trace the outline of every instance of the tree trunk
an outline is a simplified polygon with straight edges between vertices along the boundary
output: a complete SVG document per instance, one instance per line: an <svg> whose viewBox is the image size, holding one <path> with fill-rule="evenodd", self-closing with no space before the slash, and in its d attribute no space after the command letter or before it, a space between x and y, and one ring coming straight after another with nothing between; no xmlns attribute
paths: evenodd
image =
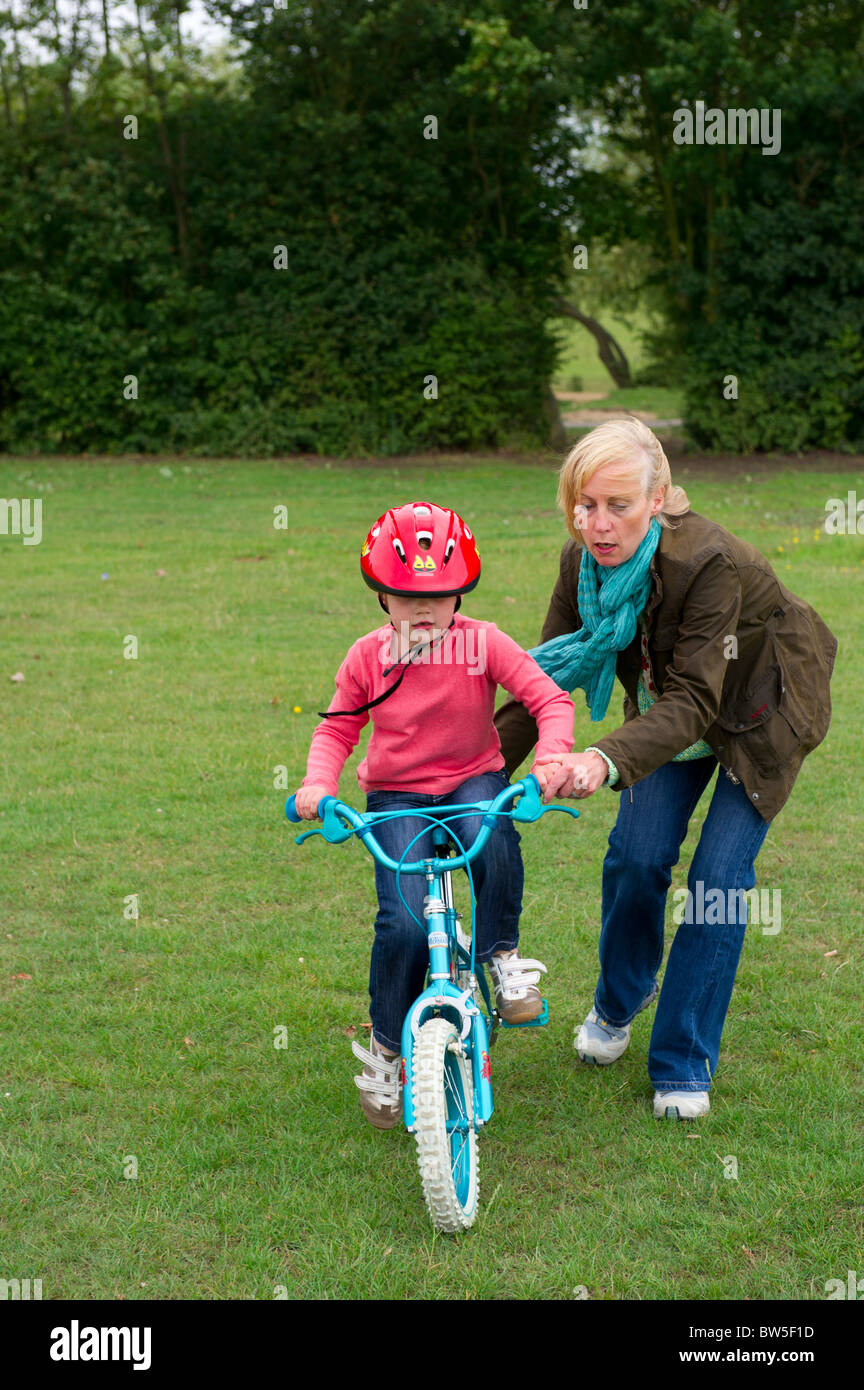
<svg viewBox="0 0 864 1390"><path fill-rule="evenodd" d="M547 387L544 408L549 428L548 442L557 453L563 451L567 445L567 436L565 427L561 418L558 402L551 387Z"/></svg>
<svg viewBox="0 0 864 1390"><path fill-rule="evenodd" d="M14 125L8 75L5 64L0 63L0 80L2 80L3 97L7 129L12 130Z"/></svg>
<svg viewBox="0 0 864 1390"><path fill-rule="evenodd" d="M644 74L640 74L642 91L648 120L650 151L656 181L661 191L670 256L673 263L680 261L680 250L678 224L679 220L671 182L662 172L666 151L659 132L656 108L648 93L648 88L644 78Z"/></svg>
<svg viewBox="0 0 864 1390"><path fill-rule="evenodd" d="M575 305L560 297L556 301L556 308L561 315L571 317L583 325L594 337L597 343L599 358L610 374L616 386L620 388L632 387L633 383L627 358L614 337L594 318L581 312Z"/></svg>
<svg viewBox="0 0 864 1390"><path fill-rule="evenodd" d="M11 29L16 72L23 105L24 123L25 130L29 136L29 97L25 72L21 57L20 47L18 39L18 22L12 21Z"/></svg>
<svg viewBox="0 0 864 1390"><path fill-rule="evenodd" d="M158 110L157 131L168 176L169 188L174 206L179 258L184 269L189 267L185 185L184 181L185 133L181 131L179 165L173 154L166 119L166 106L162 91L154 73L149 46L144 32L140 0L136 0L135 8L138 34L144 55L147 86L156 101Z"/></svg>

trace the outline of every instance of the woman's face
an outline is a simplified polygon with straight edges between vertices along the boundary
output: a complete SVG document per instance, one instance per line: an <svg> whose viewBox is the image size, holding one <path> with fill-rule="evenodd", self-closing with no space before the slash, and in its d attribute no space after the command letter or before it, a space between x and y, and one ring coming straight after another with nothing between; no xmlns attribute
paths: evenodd
<svg viewBox="0 0 864 1390"><path fill-rule="evenodd" d="M652 498L645 495L641 467L635 471L632 464L615 462L599 468L587 482L575 510L575 520L587 548L598 563L604 566L615 566L630 559L647 533L651 518L661 510L664 494L662 486Z"/></svg>

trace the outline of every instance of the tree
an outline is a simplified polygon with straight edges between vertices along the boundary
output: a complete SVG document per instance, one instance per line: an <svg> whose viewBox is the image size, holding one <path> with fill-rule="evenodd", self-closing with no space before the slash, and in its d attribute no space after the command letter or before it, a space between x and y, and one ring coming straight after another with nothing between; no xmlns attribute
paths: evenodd
<svg viewBox="0 0 864 1390"><path fill-rule="evenodd" d="M861 69L863 10L851 0L777 0L770 8L747 0L730 0L719 6L706 0L610 0L587 9L575 37L582 56L576 63L576 104L586 124L595 121L619 163L601 172L583 166L577 198L588 234L615 245L634 238L647 248L655 266L653 285L664 293L667 327L657 345L687 391L686 421L699 443L735 449L828 445L837 448L864 435L861 385L855 369L864 348L864 275L858 242L864 203L861 157L864 134ZM676 112L694 112L700 99L707 109L780 111L783 143L775 155L746 143L675 143ZM737 398L723 386L730 374L738 380Z"/></svg>

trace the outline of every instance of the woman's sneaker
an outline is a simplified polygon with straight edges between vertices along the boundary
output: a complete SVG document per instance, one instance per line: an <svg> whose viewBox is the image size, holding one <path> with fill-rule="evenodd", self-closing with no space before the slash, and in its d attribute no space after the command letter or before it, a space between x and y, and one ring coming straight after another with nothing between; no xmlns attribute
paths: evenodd
<svg viewBox="0 0 864 1390"><path fill-rule="evenodd" d="M385 1052L372 1033L368 1050L356 1041L352 1041L352 1052L364 1064L362 1074L353 1078L360 1091L361 1108L368 1121L378 1129L390 1129L399 1124L402 1114L401 1055Z"/></svg>
<svg viewBox="0 0 864 1390"><path fill-rule="evenodd" d="M574 1046L581 1061L590 1065L609 1065L618 1059L629 1045L632 1023L622 1027L615 1026L600 1017L593 1007L577 1031ZM653 1003L660 991L656 982L636 1012L641 1012Z"/></svg>
<svg viewBox="0 0 864 1390"><path fill-rule="evenodd" d="M710 1109L709 1093L705 1091L673 1091L659 1092L654 1094L653 1111L655 1118L678 1120L696 1118L708 1113Z"/></svg>
<svg viewBox="0 0 864 1390"><path fill-rule="evenodd" d="M607 1065L617 1060L626 1049L630 1042L631 1025L617 1027L601 1019L593 1007L576 1034L575 1046L580 1060L589 1065Z"/></svg>
<svg viewBox="0 0 864 1390"><path fill-rule="evenodd" d="M487 963L493 983L496 1009L501 1019L506 1023L515 1024L529 1022L538 1017L542 1009L542 1000L538 986L541 973L546 973L546 966L538 960L519 958L518 948L509 952L496 955Z"/></svg>

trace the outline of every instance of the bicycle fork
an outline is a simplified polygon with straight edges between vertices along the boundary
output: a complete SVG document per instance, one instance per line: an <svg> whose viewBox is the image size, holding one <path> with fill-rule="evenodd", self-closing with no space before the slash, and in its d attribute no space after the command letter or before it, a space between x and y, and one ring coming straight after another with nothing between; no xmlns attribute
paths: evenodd
<svg viewBox="0 0 864 1390"><path fill-rule="evenodd" d="M414 1047L419 1029L428 1018L442 1016L449 1018L460 1031L458 1046L470 1060L473 1086L473 1121L476 1130L489 1121L493 1110L490 1074L489 1040L484 1017L473 999L471 986L462 991L451 979L449 942L456 939L456 917L453 903L449 871L435 871L432 860L425 860L425 874L428 890L425 900L424 915L426 919L430 966L428 986L409 1009L402 1028L403 1115L406 1128L413 1133L415 1122L413 1099Z"/></svg>

